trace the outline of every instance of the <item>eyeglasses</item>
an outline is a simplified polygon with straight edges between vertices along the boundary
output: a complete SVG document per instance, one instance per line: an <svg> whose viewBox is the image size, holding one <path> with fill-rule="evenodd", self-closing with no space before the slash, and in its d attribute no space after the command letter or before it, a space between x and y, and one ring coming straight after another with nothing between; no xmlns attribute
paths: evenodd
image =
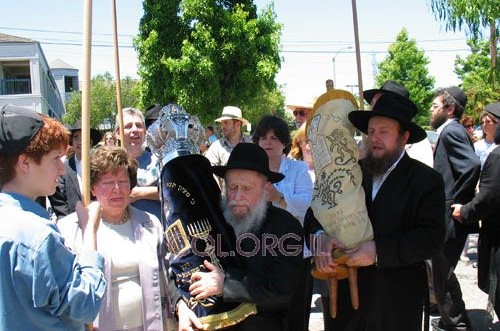
<svg viewBox="0 0 500 331"><path fill-rule="evenodd" d="M306 112L302 110L296 111L298 110L294 110L293 113L294 116L296 116L300 115L302 117L306 115Z"/></svg>

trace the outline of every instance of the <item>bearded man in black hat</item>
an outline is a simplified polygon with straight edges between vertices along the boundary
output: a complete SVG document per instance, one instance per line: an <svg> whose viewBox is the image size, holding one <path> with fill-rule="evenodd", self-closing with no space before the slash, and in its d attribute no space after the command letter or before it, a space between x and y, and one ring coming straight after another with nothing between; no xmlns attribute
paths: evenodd
<svg viewBox="0 0 500 331"><path fill-rule="evenodd" d="M432 321L434 330L439 331L457 330L464 331L471 330L471 325L462 296L460 285L454 272L469 233L478 233L478 223L463 224L453 219L451 209L451 204L464 204L473 199L480 172L480 161L474 151L473 144L465 129L459 122L464 112L467 102L467 97L458 85L445 88L438 88L435 92L435 96L430 109L431 115L431 125L439 135L434 152L434 167L443 177L445 184L445 197L446 239L443 249L432 261L432 270L434 293L441 318Z"/></svg>
<svg viewBox="0 0 500 331"><path fill-rule="evenodd" d="M367 135L366 157L361 161L366 204L374 235L373 239L350 251L347 265L358 267L359 304L357 311L352 307L347 280L339 280L337 316L329 321L327 330L362 330L379 331L422 330L422 314L426 291L426 272L424 262L438 252L442 245L445 233L444 218L444 186L442 178L436 171L417 160L410 158L405 151L405 143L414 143L426 138L425 131L411 121L417 107L410 100L396 93L388 93L381 90L371 111L351 111L348 118L354 126ZM306 217L305 233L316 233L317 239L312 241L318 244L328 242L335 244L336 238L327 235L310 212ZM315 252L316 266L321 272L330 273L337 267L330 254L318 254L325 247L312 247Z"/></svg>
<svg viewBox="0 0 500 331"><path fill-rule="evenodd" d="M82 142L82 131L81 120L77 120L75 124L69 127L69 130L71 134L70 141L70 145L74 151L73 155L67 158L64 164L65 171L59 181L56 191L53 195L48 197L55 214L58 219L74 212L77 202L82 200L82 168L81 164ZM98 130L91 128L90 131L90 145L94 146L101 141L101 134Z"/></svg>
<svg viewBox="0 0 500 331"><path fill-rule="evenodd" d="M209 272L196 272L192 276L193 283L190 287L190 294L198 299L221 295L225 301L255 303L258 312L226 330L254 330L264 331L287 330L286 321L287 311L296 288L303 269L302 249L303 241L303 231L299 221L286 211L268 204L267 197L272 184L285 178L282 174L270 171L267 154L259 145L249 143L240 143L233 149L226 166L212 166L213 174L224 178L226 191L221 203L225 219L232 227L236 235L236 252L225 252L231 254L236 253L242 257L243 268L228 267L223 271L208 262L204 262Z"/></svg>

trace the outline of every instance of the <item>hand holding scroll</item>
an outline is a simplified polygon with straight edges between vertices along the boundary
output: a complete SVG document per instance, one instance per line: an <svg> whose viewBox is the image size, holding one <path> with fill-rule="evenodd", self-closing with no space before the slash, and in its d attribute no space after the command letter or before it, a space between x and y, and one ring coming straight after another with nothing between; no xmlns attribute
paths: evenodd
<svg viewBox="0 0 500 331"><path fill-rule="evenodd" d="M359 267L368 266L374 264L376 260L376 246L374 241L370 240L365 242L353 249L345 252L350 255L346 263L348 266L352 266Z"/></svg>
<svg viewBox="0 0 500 331"><path fill-rule="evenodd" d="M222 270L221 270L213 264L207 261L204 261L204 265L209 272L197 272L193 273L191 279L192 283L189 288L191 296L195 296L195 300L200 300L208 297L222 294L223 290L223 285L225 276Z"/></svg>

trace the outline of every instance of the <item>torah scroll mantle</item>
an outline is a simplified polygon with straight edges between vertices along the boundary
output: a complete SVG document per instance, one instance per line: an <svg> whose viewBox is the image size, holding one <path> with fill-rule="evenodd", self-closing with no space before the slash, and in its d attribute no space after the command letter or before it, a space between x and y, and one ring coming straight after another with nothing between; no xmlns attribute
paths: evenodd
<svg viewBox="0 0 500 331"><path fill-rule="evenodd" d="M357 109L357 104L353 96L349 92L341 90L330 90L317 99L313 109L313 113L307 123L306 131L310 144L316 177L311 206L314 215L328 235L335 237L343 243L347 249L352 249L366 241L373 239L373 230L368 215L365 202L365 195L362 185L362 171L358 163L359 157L359 152L354 136L355 129L348 119L349 112ZM357 272L355 267L350 267L346 265L348 257L343 250L335 250L331 253L333 259L339 266L333 274L323 274L314 268L312 273L314 277L328 281L330 296L330 315L336 318L337 294L337 283L339 279L349 278L351 301L356 310L359 306L357 283Z"/></svg>

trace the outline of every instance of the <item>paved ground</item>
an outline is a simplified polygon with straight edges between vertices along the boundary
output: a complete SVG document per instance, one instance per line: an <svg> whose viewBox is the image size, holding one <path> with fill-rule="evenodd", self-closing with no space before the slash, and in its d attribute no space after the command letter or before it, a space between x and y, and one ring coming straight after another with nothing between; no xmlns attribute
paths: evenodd
<svg viewBox="0 0 500 331"><path fill-rule="evenodd" d="M459 261L458 265L456 269L456 273L461 285L463 296L474 331L500 331L500 323L496 318L493 324L486 309L487 305L487 295L477 288L477 269L473 265L477 256L475 249L477 238L472 238L469 254L470 261ZM323 324L320 300L315 296L312 303L312 311L310 319L310 331L323 331Z"/></svg>

